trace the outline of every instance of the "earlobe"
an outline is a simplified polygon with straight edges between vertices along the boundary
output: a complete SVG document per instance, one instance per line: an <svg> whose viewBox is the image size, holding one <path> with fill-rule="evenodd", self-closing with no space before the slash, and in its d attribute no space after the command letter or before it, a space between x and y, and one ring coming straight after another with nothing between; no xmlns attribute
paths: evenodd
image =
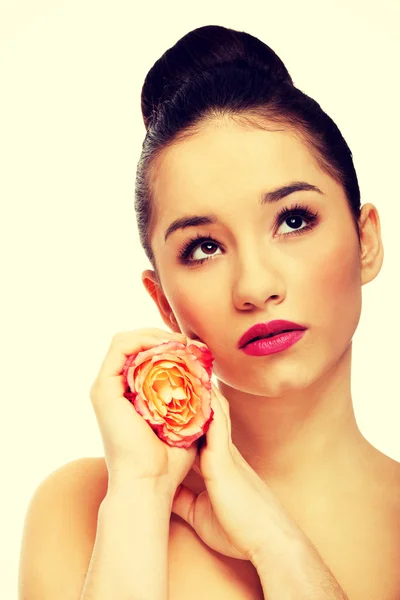
<svg viewBox="0 0 400 600"><path fill-rule="evenodd" d="M373 204L369 203L363 206L361 210L360 221L361 251L360 258L362 285L371 281L377 276L381 269L384 254L382 241L381 237L379 213Z"/></svg>
<svg viewBox="0 0 400 600"><path fill-rule="evenodd" d="M145 288L155 303L166 326L174 332L181 333L175 317L167 299L158 280L154 271L152 270L147 270L142 273L142 281Z"/></svg>

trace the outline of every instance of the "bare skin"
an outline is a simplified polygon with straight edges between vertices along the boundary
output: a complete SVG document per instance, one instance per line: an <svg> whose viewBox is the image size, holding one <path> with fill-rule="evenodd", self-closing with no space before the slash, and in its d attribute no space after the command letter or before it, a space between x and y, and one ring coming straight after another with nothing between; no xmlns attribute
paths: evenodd
<svg viewBox="0 0 400 600"><path fill-rule="evenodd" d="M375 449L360 432L354 413L351 392L351 341L361 316L362 286L376 278L384 261L378 209L372 204L363 205L360 217L360 247L342 186L320 168L308 147L291 132L245 128L228 118L205 124L200 132L175 144L161 154L152 182L155 216L151 241L161 281L148 269L141 278L168 328L206 343L215 357L213 370L220 390L230 403L233 442L250 465L274 491L321 552L348 593L354 589L353 598L383 598L385 584L388 599L400 595L400 577L397 573L400 562L400 464ZM308 327L301 341L285 351L264 357L249 357L236 348L237 340L250 325L278 318L292 320ZM296 203L307 206L319 216L315 226L294 237L287 218L279 224L276 219L277 210ZM317 186L323 192L298 191L274 204L260 205L261 195L297 180ZM174 231L165 241L164 234L174 220L186 215L215 215L216 222ZM202 241L192 248L188 264L181 263L177 255L192 234L200 234L210 241ZM190 484L201 490L202 483L196 474L190 475Z"/></svg>
<svg viewBox="0 0 400 600"><path fill-rule="evenodd" d="M383 454L366 442L365 453L365 462L358 471L348 472L346 479L343 477L323 493L306 498L302 488L275 491L296 522L311 540L351 600L398 600L400 588L400 464ZM255 594L250 598L258 598L258 582L251 564L247 562L241 576L250 590ZM185 484L197 492L203 491L204 485L196 473L190 472ZM241 561L226 560L234 573ZM184 536L194 534L185 528Z"/></svg>
<svg viewBox="0 0 400 600"><path fill-rule="evenodd" d="M302 494L292 490L292 494L280 495L280 498L315 546L349 596L349 600L398 600L400 587L400 576L398 570L400 559L400 465L369 445L370 468L365 468L357 480L357 485L351 480L347 482L349 490L346 497L342 480L343 496L338 504L337 497L314 500L311 506L305 506ZM169 549L169 580L171 600L190 597L196 600L203 598L206 584L210 600L223 598L263 600L262 588L256 570L250 562L237 560L220 555L205 545L182 519L172 513L171 518ZM89 553L94 544L98 508L107 491L108 471L103 458L91 458L85 470L87 497L80 496L81 505L88 513L90 537L87 541ZM192 470L183 483L198 493L204 489L202 479Z"/></svg>
<svg viewBox="0 0 400 600"><path fill-rule="evenodd" d="M355 419L351 394L351 341L361 315L361 287L376 278L382 266L383 252L378 211L373 204L363 205L360 218L361 248L342 187L316 164L313 154L298 137L289 132L245 128L228 118L205 124L201 132L166 149L159 158L152 182L155 215L151 241L161 281L157 280L154 271L146 270L141 278L168 328L208 345L214 357L213 371L220 390L229 402L233 442L250 465L271 488L316 547L351 600L398 600L400 593L400 464L378 451L362 435ZM221 556L206 546L182 519L172 514L169 552L170 600L203 598L206 584L208 599L262 599L264 596L253 564ZM274 319L288 319L308 327L301 341L283 352L261 357L249 357L237 348L237 340L252 325ZM308 206L318 217L315 226L294 237L287 220L277 224L277 210L295 203ZM298 191L273 204L260 205L261 195L295 181L303 181L318 187L323 192ZM216 222L175 231L165 240L165 231L176 218L213 213ZM92 459L93 488L100 502L107 489L107 470L103 459ZM199 243L191 252L190 260L206 258L206 262L183 264L177 257L188 237L198 233L213 241ZM183 483L198 493L205 488L201 477L192 470ZM97 503L92 503L94 528Z"/></svg>

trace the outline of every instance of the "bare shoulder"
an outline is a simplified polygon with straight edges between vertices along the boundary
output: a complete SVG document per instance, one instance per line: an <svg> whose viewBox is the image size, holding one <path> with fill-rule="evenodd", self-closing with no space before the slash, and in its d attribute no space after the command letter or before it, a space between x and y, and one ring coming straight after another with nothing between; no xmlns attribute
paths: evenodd
<svg viewBox="0 0 400 600"><path fill-rule="evenodd" d="M19 595L21 599L28 596L33 600L46 600L50 598L79 598L82 590L96 539L98 512L108 488L108 472L104 457L88 457L69 462L50 474L38 487L29 505L25 523L19 573ZM168 556L169 586L169 599L174 600L202 600L206 593L208 600L218 600L227 596L232 600L263 600L262 588L256 571L250 562L236 560L223 556L209 548L183 520L172 513L170 523ZM36 573L46 573L45 577L38 578ZM190 485L190 476L186 482Z"/></svg>
<svg viewBox="0 0 400 600"><path fill-rule="evenodd" d="M63 465L48 475L37 487L28 505L24 522L19 562L18 581L19 598L30 598L30 600L45 600L49 598L79 598L83 586L90 561L96 534L98 509L107 491L107 480L95 476L101 463L90 458L82 458Z"/></svg>
<svg viewBox="0 0 400 600"><path fill-rule="evenodd" d="M88 457L67 463L49 475L39 487L32 499L26 517L20 567L20 598L26 597L28 588L30 600L53 598L73 597L79 598L93 550L96 536L98 512L108 488L108 472L104 457ZM399 583L393 573L393 567L400 559L400 546L398 534L400 527L400 463L375 449L370 456L373 468L363 493L363 504L357 503L357 511L347 510L352 517L336 527L337 547L332 542L333 530L320 524L317 531L306 530L338 577L352 589L354 598L363 597L364 589L360 591L359 576L355 577L356 564L348 565L341 557L362 555L360 562L360 574L365 571L365 564L380 562L376 577L373 568L367 583L370 588L380 589L383 576L388 580L387 598L397 597ZM169 562L169 599L180 600L189 597L193 600L200 600L206 595L209 600L217 600L228 597L232 600L262 600L263 594L257 572L250 562L236 560L223 556L209 548L183 520L172 513L170 523L168 558ZM196 491L200 491L193 475L189 474L184 483ZM46 573L47 577L38 578L36 573ZM32 592L33 587L39 585L36 594ZM324 538L325 527L329 530ZM360 548L360 539L365 540ZM394 594L388 588L397 590Z"/></svg>
<svg viewBox="0 0 400 600"><path fill-rule="evenodd" d="M379 564L378 575L374 577L372 568L365 584L380 589L383 575L387 580L387 598L398 597L399 582L393 570L393 564L397 564L400 557L400 463L371 446L369 477L363 489L364 503L353 510L350 502L347 511L350 517L346 520L341 513L342 525L338 526L338 520L332 519L336 524L334 533L329 518L326 524L320 523L316 532L311 526L306 532L313 541L319 543L321 553L340 578L352 589L354 598L365 597L359 577L355 577L356 563L354 558L350 570L347 559L342 566L342 556L360 556L360 575L368 562ZM203 543L190 526L177 516L172 513L170 524L169 551L169 597L173 600L180 600L189 597L193 600L202 600L206 588L208 600L218 600L227 596L232 600L263 600L263 590L256 570L250 562L231 559L216 552ZM89 487L97 497L97 502L107 491L108 472L103 458L94 458L87 463L86 469L91 469L91 482ZM183 483L198 494L205 486L194 473L190 472ZM337 550L331 541L337 538ZM361 549L360 540L365 538Z"/></svg>
<svg viewBox="0 0 400 600"><path fill-rule="evenodd" d="M388 456L376 448L372 446L372 453L371 462L372 472L372 484L376 489L380 498L389 511L391 509L396 513L400 516L400 462Z"/></svg>

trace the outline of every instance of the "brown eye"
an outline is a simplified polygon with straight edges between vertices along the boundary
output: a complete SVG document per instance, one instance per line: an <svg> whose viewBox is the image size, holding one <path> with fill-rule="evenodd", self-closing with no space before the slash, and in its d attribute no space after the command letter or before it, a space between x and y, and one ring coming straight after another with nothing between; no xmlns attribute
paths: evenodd
<svg viewBox="0 0 400 600"><path fill-rule="evenodd" d="M212 259L215 255L215 249L221 248L221 245L209 235L207 237L200 235L194 237L189 239L179 253L179 259L182 264L200 264L205 261ZM193 258L194 252L202 252L206 256L201 256L197 258Z"/></svg>
<svg viewBox="0 0 400 600"><path fill-rule="evenodd" d="M193 258L198 249L205 253L209 256L214 256L215 249L219 246L218 245L210 242L206 242L201 244L192 252ZM196 260L200 260L202 259L201 255L198 259L194 258L195 262Z"/></svg>

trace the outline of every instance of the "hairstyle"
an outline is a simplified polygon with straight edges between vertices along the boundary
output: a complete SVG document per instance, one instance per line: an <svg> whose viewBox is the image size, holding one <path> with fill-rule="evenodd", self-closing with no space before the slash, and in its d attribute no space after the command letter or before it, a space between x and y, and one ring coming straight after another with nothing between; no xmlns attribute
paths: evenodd
<svg viewBox="0 0 400 600"><path fill-rule="evenodd" d="M136 174L135 207L141 244L159 280L159 275L150 242L153 224L152 178L157 166L157 159L165 148L200 131L205 123L214 119L228 117L245 127L277 131L276 125L295 134L310 150L320 169L337 181L344 190L360 245L359 217L360 213L360 192L351 152L338 127L315 100L296 88L283 62L271 48L250 34L219 26L209 25L191 31L180 39L157 60L146 76L141 95L141 108L146 130Z"/></svg>

